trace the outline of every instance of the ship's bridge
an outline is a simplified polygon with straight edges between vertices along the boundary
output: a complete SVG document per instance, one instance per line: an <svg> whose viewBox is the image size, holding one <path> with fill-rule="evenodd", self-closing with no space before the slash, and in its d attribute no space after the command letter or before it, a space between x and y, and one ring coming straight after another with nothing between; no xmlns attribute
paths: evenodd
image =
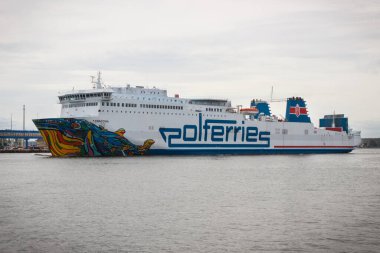
<svg viewBox="0 0 380 253"><path fill-rule="evenodd" d="M64 103L77 102L85 101L86 99L99 98L103 100L107 100L111 98L111 94L115 91L111 89L93 89L91 90L75 90L68 92L63 92L58 96L60 103Z"/></svg>
<svg viewBox="0 0 380 253"><path fill-rule="evenodd" d="M101 74L102 73L98 72L97 80L94 82L95 76L91 76L92 78L93 89L79 90L74 90L65 92L61 92L58 97L61 104L76 104L80 102L96 102L102 100L109 100L116 95L118 97L128 97L128 95L132 95L146 97L144 96L163 97L167 97L167 92L166 90L155 88L157 87L150 88L142 86L137 86L133 87L128 84L124 86L106 86L102 81Z"/></svg>

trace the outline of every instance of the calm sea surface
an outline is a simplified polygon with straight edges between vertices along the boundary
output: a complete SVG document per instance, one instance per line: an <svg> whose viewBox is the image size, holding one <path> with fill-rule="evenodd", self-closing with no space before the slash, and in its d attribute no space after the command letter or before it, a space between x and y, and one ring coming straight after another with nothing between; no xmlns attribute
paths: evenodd
<svg viewBox="0 0 380 253"><path fill-rule="evenodd" d="M257 156L161 157L108 158L88 159L81 158L59 159L32 154L0 154L0 252L191 252L250 252L254 251L325 252L380 252L380 150L358 150L350 154L328 155Z"/></svg>

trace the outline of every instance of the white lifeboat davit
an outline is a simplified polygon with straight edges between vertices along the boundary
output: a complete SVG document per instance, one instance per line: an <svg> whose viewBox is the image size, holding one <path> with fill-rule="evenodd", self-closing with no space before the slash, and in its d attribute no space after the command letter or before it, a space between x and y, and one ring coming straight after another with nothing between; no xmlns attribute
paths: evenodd
<svg viewBox="0 0 380 253"><path fill-rule="evenodd" d="M256 107L252 107L250 108L242 108L240 109L240 113L247 115L254 115L258 113L259 111Z"/></svg>

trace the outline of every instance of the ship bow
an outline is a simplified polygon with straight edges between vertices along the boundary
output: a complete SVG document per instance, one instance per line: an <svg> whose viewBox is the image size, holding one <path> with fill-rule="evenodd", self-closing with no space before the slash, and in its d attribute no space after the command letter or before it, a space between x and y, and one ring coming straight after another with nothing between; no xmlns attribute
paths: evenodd
<svg viewBox="0 0 380 253"><path fill-rule="evenodd" d="M123 156L142 155L149 150L154 141L150 140L144 141L151 143L149 147L145 147L145 144L140 146L134 144L124 137L124 131L111 132L84 119L68 118L50 118L46 119L38 119L32 120L40 132L49 149L53 156L58 157L74 157L78 156L82 157L105 156Z"/></svg>

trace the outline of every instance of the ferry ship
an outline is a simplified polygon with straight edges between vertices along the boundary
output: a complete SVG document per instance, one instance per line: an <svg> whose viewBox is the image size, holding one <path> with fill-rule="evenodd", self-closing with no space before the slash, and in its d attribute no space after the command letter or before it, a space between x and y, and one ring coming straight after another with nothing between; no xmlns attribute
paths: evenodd
<svg viewBox="0 0 380 253"><path fill-rule="evenodd" d="M61 118L34 119L33 121L43 137L53 156L60 157L85 156L89 157L98 156L168 155L210 155L233 154L241 155L262 154L299 154L322 153L348 153L361 143L360 132L348 128L348 119L341 115L326 115L320 122L320 127L315 127L309 117L305 100L300 97L291 97L286 99L286 115L283 119L272 114L269 103L263 100L253 99L248 108L234 107L228 99L194 99L168 96L167 91L163 89L127 85L114 87L104 85L99 72L96 80L92 79L93 89L68 91L58 95L61 106Z"/></svg>

